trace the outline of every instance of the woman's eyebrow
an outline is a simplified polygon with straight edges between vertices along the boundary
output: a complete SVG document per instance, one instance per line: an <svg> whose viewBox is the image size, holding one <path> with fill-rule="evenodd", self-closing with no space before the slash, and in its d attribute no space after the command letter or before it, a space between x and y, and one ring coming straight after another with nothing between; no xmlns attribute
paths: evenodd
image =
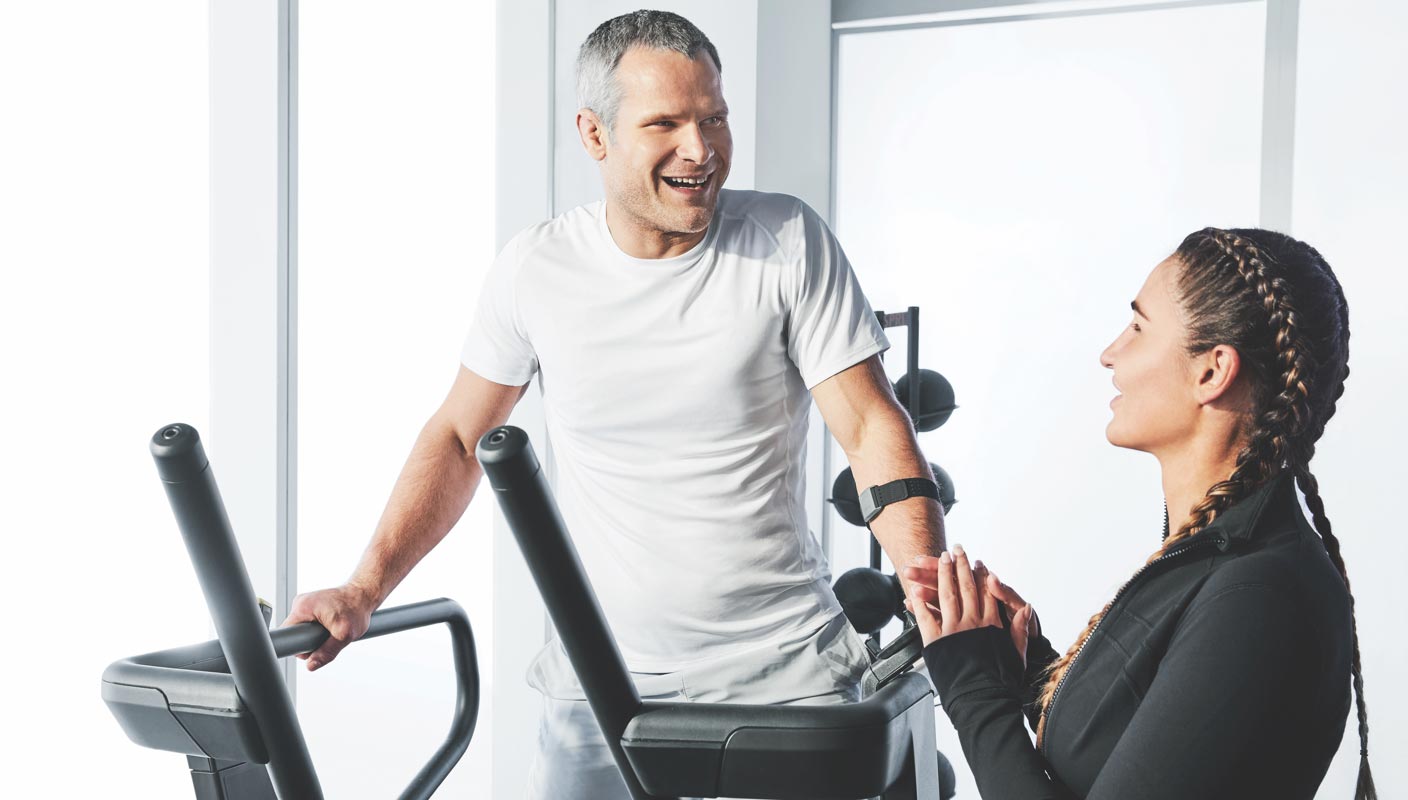
<svg viewBox="0 0 1408 800"><path fill-rule="evenodd" d="M1147 320L1149 319L1139 307L1136 300L1131 300L1130 306L1136 313L1143 317Z"/></svg>

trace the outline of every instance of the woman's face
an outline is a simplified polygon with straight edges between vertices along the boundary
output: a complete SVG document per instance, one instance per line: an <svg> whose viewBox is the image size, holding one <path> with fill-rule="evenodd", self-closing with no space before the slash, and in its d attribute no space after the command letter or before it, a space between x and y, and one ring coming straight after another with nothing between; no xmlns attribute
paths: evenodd
<svg viewBox="0 0 1408 800"><path fill-rule="evenodd" d="M1171 257L1155 267L1133 301L1131 322L1100 355L1101 364L1113 371L1112 379L1119 393L1111 402L1113 417L1106 429L1107 438L1113 445L1155 453L1180 443L1191 435L1199 405L1193 394L1196 383L1195 369L1184 348L1185 328L1182 311L1175 300L1174 287L1179 264Z"/></svg>

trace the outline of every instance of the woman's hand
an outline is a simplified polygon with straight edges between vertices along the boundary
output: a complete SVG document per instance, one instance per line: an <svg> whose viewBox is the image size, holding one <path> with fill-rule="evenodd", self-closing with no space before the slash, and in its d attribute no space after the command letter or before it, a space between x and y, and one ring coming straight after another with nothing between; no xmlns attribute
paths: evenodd
<svg viewBox="0 0 1408 800"><path fill-rule="evenodd" d="M1015 648L1025 664L1027 641L1040 630L1033 609L1017 592L1001 582L979 561L972 564L959 544L950 552L945 552L938 557L922 556L903 572L910 591L904 605L915 615L925 646L947 635L987 625L1002 627L999 605L1005 608L1010 622L1009 628Z"/></svg>

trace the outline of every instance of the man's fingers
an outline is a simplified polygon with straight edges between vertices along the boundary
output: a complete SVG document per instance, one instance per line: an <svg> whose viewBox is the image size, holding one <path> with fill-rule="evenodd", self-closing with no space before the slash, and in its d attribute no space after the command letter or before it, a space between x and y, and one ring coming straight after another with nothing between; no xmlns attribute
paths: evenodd
<svg viewBox="0 0 1408 800"><path fill-rule="evenodd" d="M944 633L942 624L928 604L916 597L912 588L911 597L905 600L905 605L914 616L920 631L922 641L926 646L940 638Z"/></svg>
<svg viewBox="0 0 1408 800"><path fill-rule="evenodd" d="M917 563L903 568L902 575L907 582L924 586L932 589L937 586L937 567L938 559L931 557L921 557L929 562L921 566Z"/></svg>
<svg viewBox="0 0 1408 800"><path fill-rule="evenodd" d="M917 594L922 601L938 605L938 593L936 588L932 586L926 586L917 582L911 581L909 585L911 588L911 594Z"/></svg>
<svg viewBox="0 0 1408 800"><path fill-rule="evenodd" d="M320 647L308 654L308 669L312 671L318 669L334 660L349 643L329 637Z"/></svg>

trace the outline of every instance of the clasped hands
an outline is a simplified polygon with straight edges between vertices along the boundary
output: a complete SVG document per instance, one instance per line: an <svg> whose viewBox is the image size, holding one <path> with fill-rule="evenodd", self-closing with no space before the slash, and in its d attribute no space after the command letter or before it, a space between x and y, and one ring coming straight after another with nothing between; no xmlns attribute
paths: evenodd
<svg viewBox="0 0 1408 800"><path fill-rule="evenodd" d="M1014 647L1025 665L1028 639L1040 632L1034 609L1015 590L1003 583L979 561L971 562L960 544L938 556L918 556L902 571L909 588L905 606L915 616L925 647L946 636L984 626L1003 627L1001 609L1005 610Z"/></svg>

